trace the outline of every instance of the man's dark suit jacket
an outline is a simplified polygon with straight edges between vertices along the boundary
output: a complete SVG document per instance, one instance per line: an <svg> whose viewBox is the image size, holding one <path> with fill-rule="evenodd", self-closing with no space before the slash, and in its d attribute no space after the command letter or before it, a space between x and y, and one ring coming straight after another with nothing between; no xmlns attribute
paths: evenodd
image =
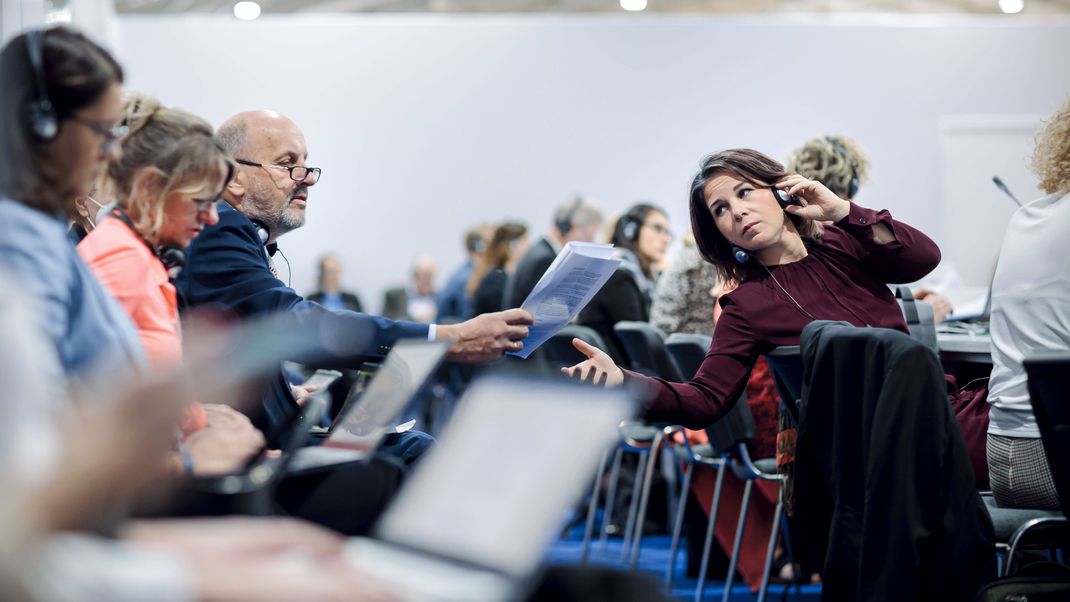
<svg viewBox="0 0 1070 602"><path fill-rule="evenodd" d="M309 336L323 336L325 346L342 361L350 360L356 368L363 356L386 353L397 340L404 338L428 338L428 325L393 320L345 310L332 311L303 298L272 274L267 251L258 236L256 226L244 215L225 202L219 202L219 223L208 227L193 241L187 252L187 264L174 283L186 308L213 304L225 306L243 318L272 312L295 311L318 325ZM278 378L264 400L264 408L269 424L276 424L293 410L295 404L289 390Z"/></svg>
<svg viewBox="0 0 1070 602"><path fill-rule="evenodd" d="M520 307L523 302L534 288L548 267L552 264L557 254L550 242L544 237L531 247L527 253L520 260L515 271L509 278L506 284L502 308L508 308Z"/></svg>

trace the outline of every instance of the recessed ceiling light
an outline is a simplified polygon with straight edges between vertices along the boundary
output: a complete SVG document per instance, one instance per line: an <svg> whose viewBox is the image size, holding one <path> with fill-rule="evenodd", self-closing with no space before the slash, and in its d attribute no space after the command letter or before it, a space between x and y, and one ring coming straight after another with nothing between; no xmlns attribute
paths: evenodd
<svg viewBox="0 0 1070 602"><path fill-rule="evenodd" d="M235 4L233 8L233 13L235 17L241 20L255 20L261 15L261 9L260 5L252 1L240 1Z"/></svg>
<svg viewBox="0 0 1070 602"><path fill-rule="evenodd" d="M644 10L647 6L647 0L620 0L620 6L625 10L635 12Z"/></svg>
<svg viewBox="0 0 1070 602"><path fill-rule="evenodd" d="M998 5L1001 11L1006 14L1016 14L1020 12L1024 9L1025 0L998 0Z"/></svg>

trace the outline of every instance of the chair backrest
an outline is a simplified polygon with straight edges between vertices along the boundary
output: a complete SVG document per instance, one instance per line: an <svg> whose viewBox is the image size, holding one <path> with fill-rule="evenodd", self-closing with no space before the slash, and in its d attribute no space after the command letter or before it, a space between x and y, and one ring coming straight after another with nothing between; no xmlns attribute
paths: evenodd
<svg viewBox="0 0 1070 602"><path fill-rule="evenodd" d="M910 336L927 346L935 352L939 354L933 309L931 305L923 301L915 300L909 287L901 285L895 287L895 295L906 320Z"/></svg>
<svg viewBox="0 0 1070 602"><path fill-rule="evenodd" d="M1070 397L1070 351L1040 352L1028 355L1023 362L1028 376L1028 386L1031 402L1041 435L1042 442L1052 475L1063 513L1070 518L1070 449L1070 403L1066 403Z"/></svg>
<svg viewBox="0 0 1070 602"><path fill-rule="evenodd" d="M664 336L661 331L649 323L634 321L622 321L614 324L614 332L620 340L628 357L631 369L646 375L658 377L674 382L685 382L685 378L665 347Z"/></svg>
<svg viewBox="0 0 1070 602"><path fill-rule="evenodd" d="M712 343L712 337L708 335L681 333L672 333L665 342L666 349L677 365L684 379L692 379L704 359Z"/></svg>
<svg viewBox="0 0 1070 602"><path fill-rule="evenodd" d="M573 338L578 338L583 341L602 350L606 350L606 344L598 332L589 327L576 324L569 324L553 335L542 345L538 351L542 351L544 359L553 367L571 366L586 360L585 356L574 347L572 343Z"/></svg>
<svg viewBox="0 0 1070 602"><path fill-rule="evenodd" d="M792 424L798 425L799 413L799 402L801 395L803 368L801 357L801 349L798 345L777 347L765 356L770 368L778 394L781 399L781 409L791 418Z"/></svg>
<svg viewBox="0 0 1070 602"><path fill-rule="evenodd" d="M755 435L755 426L745 393L727 413L705 429L709 442L716 453L723 454L739 444L753 440Z"/></svg>

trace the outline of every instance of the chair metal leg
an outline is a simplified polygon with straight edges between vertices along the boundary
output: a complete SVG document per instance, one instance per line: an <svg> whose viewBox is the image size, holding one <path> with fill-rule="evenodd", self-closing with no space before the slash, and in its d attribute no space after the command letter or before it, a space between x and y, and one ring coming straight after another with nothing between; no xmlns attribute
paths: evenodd
<svg viewBox="0 0 1070 602"><path fill-rule="evenodd" d="M603 454L593 485L591 497L588 506L581 557L581 564L586 564L592 539L595 520L597 512L605 469L608 462L609 450L606 450Z"/></svg>
<svg viewBox="0 0 1070 602"><path fill-rule="evenodd" d="M714 490L711 502L710 511L704 542L700 571L695 593L695 602L701 602L707 577L709 560L718 510L723 481L728 461L722 460L718 467Z"/></svg>
<svg viewBox="0 0 1070 602"><path fill-rule="evenodd" d="M638 511L639 491L641 484L649 454L649 450L641 450L639 453L639 459L632 485L632 492L623 540L620 560L623 564L628 559L629 551L629 546L632 539L636 516Z"/></svg>
<svg viewBox="0 0 1070 602"><path fill-rule="evenodd" d="M675 510L677 506L677 487L680 477L680 468L674 453L661 453L661 470L666 483L666 525L672 525L675 521ZM667 446L669 442L667 439L663 441L663 446Z"/></svg>
<svg viewBox="0 0 1070 602"><path fill-rule="evenodd" d="M634 571L637 565L645 523L645 519L654 475L658 466L658 454L664 438L663 434L659 430L652 443L644 477L634 534L634 540L631 547L630 569Z"/></svg>
<svg viewBox="0 0 1070 602"><path fill-rule="evenodd" d="M749 508L749 501L754 481L748 478L746 482L740 510L740 517L737 526L734 543L728 570L726 577L724 592L722 598L722 602L727 602L730 598L736 568L741 547L742 537Z"/></svg>
<svg viewBox="0 0 1070 602"><path fill-rule="evenodd" d="M623 453L623 448L618 446L615 453L613 463L611 468L607 493L605 503L603 510L603 518L599 538L599 549L604 552L607 547L608 527L612 518L613 511L615 508L616 496Z"/></svg>
<svg viewBox="0 0 1070 602"><path fill-rule="evenodd" d="M759 591L757 601L764 602L770 577L770 573L777 540L780 527L783 507L782 503L778 500L775 509L773 523L768 545L766 557Z"/></svg>
<svg viewBox="0 0 1070 602"><path fill-rule="evenodd" d="M793 568L793 573L796 567L790 530L787 514L782 509L781 512L780 534L789 563ZM802 575L796 574L793 582L795 589L797 595L801 595L801 588L803 581ZM778 505L783 503L778 496Z"/></svg>
<svg viewBox="0 0 1070 602"><path fill-rule="evenodd" d="M671 593L676 565L676 561L686 506L693 473L697 466L688 461L683 468L683 478L673 525L672 537L665 587L667 593Z"/></svg>

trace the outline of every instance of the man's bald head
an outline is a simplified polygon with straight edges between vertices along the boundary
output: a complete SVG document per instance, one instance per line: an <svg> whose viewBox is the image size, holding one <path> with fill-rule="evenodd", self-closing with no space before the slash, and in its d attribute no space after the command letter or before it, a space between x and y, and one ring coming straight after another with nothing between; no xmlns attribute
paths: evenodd
<svg viewBox="0 0 1070 602"><path fill-rule="evenodd" d="M263 222L268 228L271 240L304 224L308 192L308 188L316 183L317 179L311 172L301 181L291 179L289 167L305 166L308 153L304 135L291 119L272 111L261 110L239 113L225 120L218 130L218 135L224 147L239 164L239 169L227 192L226 198L240 211L251 218Z"/></svg>
<svg viewBox="0 0 1070 602"><path fill-rule="evenodd" d="M217 134L225 149L234 157L241 157L248 152L249 132L254 132L254 139L259 128L282 129L290 129L300 131L292 120L276 112L267 110L259 110L239 113L230 117L219 126Z"/></svg>

